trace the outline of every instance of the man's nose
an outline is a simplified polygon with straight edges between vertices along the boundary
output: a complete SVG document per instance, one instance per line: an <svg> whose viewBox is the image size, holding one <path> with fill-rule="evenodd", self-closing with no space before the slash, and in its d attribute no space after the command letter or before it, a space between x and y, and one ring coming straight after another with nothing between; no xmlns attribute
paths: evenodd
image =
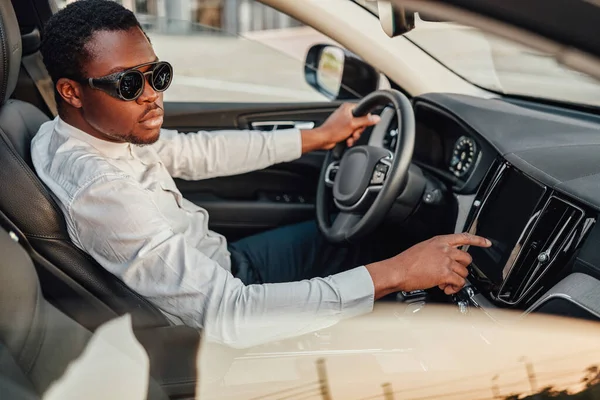
<svg viewBox="0 0 600 400"><path fill-rule="evenodd" d="M136 101L140 104L146 103L149 102L155 102L159 96L159 93L156 91L154 89L150 83L149 79L153 79L152 78L151 76L147 76L146 78L145 76L144 88L143 92L140 96Z"/></svg>

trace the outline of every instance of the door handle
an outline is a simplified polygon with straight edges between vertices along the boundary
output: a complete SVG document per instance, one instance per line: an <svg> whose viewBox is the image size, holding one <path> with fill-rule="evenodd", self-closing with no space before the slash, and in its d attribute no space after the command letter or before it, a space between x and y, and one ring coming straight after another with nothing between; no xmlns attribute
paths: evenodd
<svg viewBox="0 0 600 400"><path fill-rule="evenodd" d="M257 130L268 131L272 131L280 129L290 129L294 128L302 130L309 130L315 128L315 123L312 121L255 121L250 124L253 129Z"/></svg>

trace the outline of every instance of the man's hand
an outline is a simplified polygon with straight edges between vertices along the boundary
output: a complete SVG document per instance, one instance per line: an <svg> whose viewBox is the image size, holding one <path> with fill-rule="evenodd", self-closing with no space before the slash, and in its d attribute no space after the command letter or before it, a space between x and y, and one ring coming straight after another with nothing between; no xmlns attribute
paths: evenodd
<svg viewBox="0 0 600 400"><path fill-rule="evenodd" d="M370 272L375 288L375 299L397 291L410 291L422 289L427 289L438 286L448 295L456 293L461 290L465 283L465 279L468 275L467 268L473 260L469 254L456 248L465 245L484 247L491 247L491 242L484 238L466 233L435 237L414 246L393 258L369 265L365 268Z"/></svg>
<svg viewBox="0 0 600 400"><path fill-rule="evenodd" d="M333 148L336 144L345 140L349 147L353 146L360 137L366 127L377 124L380 120L380 116L368 114L362 117L354 117L352 112L355 107L355 104L345 103L338 108L320 127L310 130L305 130L301 131L302 137L302 152L304 153L320 149L329 150Z"/></svg>

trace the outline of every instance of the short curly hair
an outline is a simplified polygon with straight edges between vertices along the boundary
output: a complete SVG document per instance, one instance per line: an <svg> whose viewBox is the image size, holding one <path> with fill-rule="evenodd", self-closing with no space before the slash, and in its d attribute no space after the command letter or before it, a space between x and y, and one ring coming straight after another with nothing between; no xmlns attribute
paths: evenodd
<svg viewBox="0 0 600 400"><path fill-rule="evenodd" d="M84 67L90 56L85 47L96 31L125 31L137 27L143 30L135 15L129 10L112 0L78 0L68 5L50 18L45 26L40 50L46 67L55 85L60 78L67 78L75 80L84 80ZM55 87L55 95L57 103L61 104L62 99Z"/></svg>

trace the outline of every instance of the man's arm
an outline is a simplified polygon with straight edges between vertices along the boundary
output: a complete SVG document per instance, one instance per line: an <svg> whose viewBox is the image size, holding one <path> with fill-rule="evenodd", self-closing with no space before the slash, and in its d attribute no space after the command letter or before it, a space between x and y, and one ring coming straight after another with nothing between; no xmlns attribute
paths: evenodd
<svg viewBox="0 0 600 400"><path fill-rule="evenodd" d="M303 334L329 326L342 319L371 311L373 304L373 284L367 269L362 267L326 278L290 283L246 286L215 262L187 242L181 233L174 232L148 194L136 182L117 176L99 178L79 192L69 208L75 238L79 245L105 268L122 280L131 288L147 298L163 311L181 318L186 325L203 327L208 339L236 347L245 347Z"/></svg>
<svg viewBox="0 0 600 400"><path fill-rule="evenodd" d="M134 181L117 175L101 177L80 190L68 208L71 234L77 244L109 271L121 279L131 288L147 298L163 311L181 318L186 325L203 327L208 339L236 347L245 347L299 335L327 327L342 319L370 312L375 299L396 291L409 291L440 286L448 293L456 293L464 284L471 256L456 247L466 244L487 247L491 244L482 238L466 234L437 237L421 243L394 258L327 277L298 282L246 286L211 259L186 242L184 235L173 230L147 192Z"/></svg>
<svg viewBox="0 0 600 400"><path fill-rule="evenodd" d="M158 142L153 145L166 168L173 177L191 180L206 179L221 176L235 175L265 168L273 164L295 160L300 157L302 145L300 130L267 131L229 130L225 131L201 132L185 134L170 130L161 130L161 136Z"/></svg>
<svg viewBox="0 0 600 400"><path fill-rule="evenodd" d="M172 177L190 180L205 179L220 176L235 175L265 168L274 164L296 160L301 154L321 149L329 150L344 139L350 147L356 142L366 127L376 124L379 120L378 116L353 117L352 112L354 105L344 104L330 116L322 126L311 130L291 130L268 131L232 130L184 134L171 130L162 130L160 140L153 145Z"/></svg>
<svg viewBox="0 0 600 400"><path fill-rule="evenodd" d="M360 117L354 117L352 113L356 106L350 103L346 103L342 105L319 127L309 131L302 131L302 152L305 153L317 150L330 150L334 148L336 144L345 141L348 147L352 147L360 137L366 128L377 124L380 120L380 116L370 114Z"/></svg>

